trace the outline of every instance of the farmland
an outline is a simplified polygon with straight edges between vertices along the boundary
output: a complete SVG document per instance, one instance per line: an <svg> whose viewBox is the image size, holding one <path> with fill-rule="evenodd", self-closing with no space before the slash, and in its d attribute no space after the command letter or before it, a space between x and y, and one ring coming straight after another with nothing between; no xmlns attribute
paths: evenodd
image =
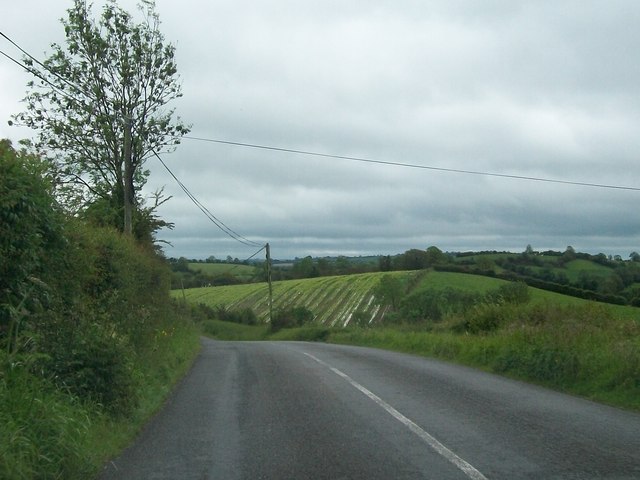
<svg viewBox="0 0 640 480"><path fill-rule="evenodd" d="M380 323L387 311L374 296L374 289L384 275L391 275L401 280L406 285L413 280L413 289L417 290L453 288L482 294L506 284L504 280L482 276L445 272L403 272L381 273L380 272L273 282L273 308L277 309L304 306L314 314L315 322L322 325L345 327L352 324L354 318L360 319L360 323L373 324ZM263 283L184 289L184 297L190 303L200 303L212 307L223 306L230 309L238 309L251 308L261 321L267 321L269 309L268 285ZM588 302L583 300L542 290L531 288L531 303L552 303L562 305L582 305ZM610 308L626 317L636 316L637 309L628 307L612 306ZM183 292L173 290L173 296L182 299Z"/></svg>
<svg viewBox="0 0 640 480"><path fill-rule="evenodd" d="M222 263L217 263L189 262L188 266L191 271L196 272L200 272L206 275L214 276L225 275L227 274L232 275L242 281L249 281L255 274L255 267L250 265Z"/></svg>
<svg viewBox="0 0 640 480"><path fill-rule="evenodd" d="M494 295L502 290L523 285L485 276L428 270L361 274L274 282L274 310L303 306L313 313L314 321L301 327L273 331L265 324L268 319L268 287L266 283L191 289L171 293L177 298L185 297L188 303L235 309L252 308L262 325L245 325L211 319L202 322L203 332L216 338L231 340L311 340L377 347L430 356L461 363L566 391L627 408L640 409L640 315L637 307L605 304L528 287L526 299L514 304ZM402 283L404 297L395 310L377 294L380 281L386 274ZM471 305L458 309L466 299L472 299ZM437 309L428 301L436 299Z"/></svg>
<svg viewBox="0 0 640 480"><path fill-rule="evenodd" d="M356 313L368 323L374 323L383 318L385 311L375 300L373 290L384 274L379 272L342 276L337 276L273 282L273 308L278 309L299 306L304 306L314 314L316 323L331 326L348 326ZM184 291L185 299L191 303L200 303L212 307L224 306L231 309L252 308L259 318L266 321L268 317L269 307L268 284L262 283L240 285L189 289ZM415 276L416 272L394 272L392 275L405 279ZM173 295L180 298L183 294L174 290Z"/></svg>

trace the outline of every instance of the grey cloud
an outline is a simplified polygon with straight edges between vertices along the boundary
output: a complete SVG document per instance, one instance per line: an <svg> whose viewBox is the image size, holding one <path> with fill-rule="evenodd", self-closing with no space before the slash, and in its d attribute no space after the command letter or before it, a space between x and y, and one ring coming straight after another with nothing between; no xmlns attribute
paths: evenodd
<svg viewBox="0 0 640 480"><path fill-rule="evenodd" d="M415 1L353 1L204 2L156 0L166 38L174 43L185 96L175 105L183 120L192 123L195 136L437 167L639 187L640 115L640 64L636 61L640 4L634 1L589 2ZM570 244L579 249L627 255L640 240L635 211L639 192L606 190L377 165L185 140L175 153L163 157L172 170L215 215L244 236L270 242L279 258L312 254L394 253L435 244L446 250L492 249L563 248ZM169 256L247 256L254 252L226 237L193 206L155 159L149 159L149 191L163 185L173 198L160 211L177 228L160 236L173 241ZM26 7L30 0L12 9L13 23L37 33L24 42L37 54L62 33L56 18L63 15L68 1L47 1L47 8L57 13L50 18L33 18ZM13 67L0 62L0 70L15 80L1 93L0 114L6 118L11 98L21 99L24 90ZM134 0L122 0L122 5L132 10Z"/></svg>

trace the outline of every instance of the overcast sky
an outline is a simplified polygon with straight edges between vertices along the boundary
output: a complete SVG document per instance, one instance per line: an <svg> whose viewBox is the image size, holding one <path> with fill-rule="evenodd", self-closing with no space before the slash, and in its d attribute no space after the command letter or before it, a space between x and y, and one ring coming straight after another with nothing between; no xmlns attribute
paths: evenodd
<svg viewBox="0 0 640 480"><path fill-rule="evenodd" d="M174 44L184 97L173 105L183 120L193 125L191 136L432 167L640 188L640 3L636 0L577 1L417 0L316 1L156 0L166 40ZM176 152L163 158L176 175L213 214L238 233L258 243L270 242L274 258L303 256L393 254L434 245L446 251L483 250L565 249L569 244L579 251L623 255L640 250L640 191L590 187L366 163L189 140L184 140ZM234 242L205 218L154 159L149 159L148 192L162 186L174 197L159 212L176 227L159 235L174 245L166 249L167 256L248 258L257 249ZM50 53L49 44L65 40L60 22L72 0L20 0L3 9L0 30L39 59ZM29 75L0 56L0 138L21 139L31 133L6 124L11 115L20 111ZM14 47L0 37L0 50L21 57ZM133 13L136 1L119 2Z"/></svg>

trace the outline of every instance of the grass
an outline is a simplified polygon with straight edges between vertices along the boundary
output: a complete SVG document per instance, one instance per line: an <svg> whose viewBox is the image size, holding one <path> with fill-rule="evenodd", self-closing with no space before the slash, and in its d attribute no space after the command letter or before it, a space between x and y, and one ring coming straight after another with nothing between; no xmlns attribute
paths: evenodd
<svg viewBox="0 0 640 480"><path fill-rule="evenodd" d="M177 328L167 332L160 332L157 345L153 351L145 352L139 361L142 366L138 389L139 401L136 409L126 417L106 417L91 432L90 440L93 445L91 449L94 453L98 464L102 465L108 459L117 454L132 441L149 418L159 410L177 382L189 369L199 350L199 330L193 326L185 325L185 328Z"/></svg>
<svg viewBox="0 0 640 480"><path fill-rule="evenodd" d="M0 460L0 477L14 480L44 478L84 479L95 477L107 460L122 451L135 437L146 422L161 406L177 380L187 371L199 348L199 331L192 325L187 324L159 335L154 349L140 354L137 361L139 368L137 391L138 401L136 408L127 415L109 415L99 406L79 399L57 388L46 380L30 373L29 365L19 362L8 363L9 359L0 355L4 368L0 368Z"/></svg>
<svg viewBox="0 0 640 480"><path fill-rule="evenodd" d="M85 478L93 472L93 466L84 453L84 443L91 425L89 420L92 410L81 404L76 400L55 389L51 384L32 375L22 366L14 366L4 370L0 384L0 466L0 478L13 479L52 478Z"/></svg>
<svg viewBox="0 0 640 480"><path fill-rule="evenodd" d="M274 309L298 306L304 306L313 312L318 322L325 325L344 324L349 322L354 311L360 311L372 318L380 318L381 313L372 301L373 289L383 274L378 272L352 275L337 276L273 282L273 295ZM214 308L222 305L232 309L252 308L261 320L266 321L268 316L268 287L266 283L188 289L183 291L188 303L201 303ZM414 276L415 272L395 272L391 274L407 278ZM175 298L182 299L183 292L175 290L171 293Z"/></svg>
<svg viewBox="0 0 640 480"><path fill-rule="evenodd" d="M255 272L255 268L254 266L239 264L217 263L195 263L191 262L189 265L189 269L195 272L199 271L204 274L214 276L226 274L230 274L243 281L250 281L254 276Z"/></svg>
<svg viewBox="0 0 640 480"><path fill-rule="evenodd" d="M251 327L212 321L207 323L205 333L219 339L238 340L291 340L320 341L376 347L443 359L545 386L625 408L640 410L640 310L634 307L600 304L529 287L530 301L523 305L501 304L478 305L463 314L450 314L441 321L391 325L377 324L372 328L350 326L341 329L338 323L323 322L273 333L264 325ZM329 277L281 284L279 293L294 303L315 305L316 311L333 315L348 308L347 294L336 293L345 291L349 277ZM416 279L413 292L454 288L475 293L486 293L506 283L494 278L446 272L429 272ZM377 281L381 274L366 274L350 281L364 291ZM260 295L234 286L227 289L237 288L235 301L246 306L242 299L254 301ZM409 281L408 273L395 273ZM230 290L225 290L228 299L233 296Z"/></svg>
<svg viewBox="0 0 640 480"><path fill-rule="evenodd" d="M331 342L375 347L438 358L479 368L488 371L539 384L562 391L579 395L598 401L630 409L640 410L640 322L615 317L607 307L593 304L580 307L531 305L517 308L510 313L518 313L517 321L513 318L498 331L483 335L456 334L449 331L427 331L414 328L345 329L332 331L329 338Z"/></svg>
<svg viewBox="0 0 640 480"><path fill-rule="evenodd" d="M583 275L603 279L617 274L615 272L612 268L582 259L576 259L567 263L565 272L568 279L572 282L578 282Z"/></svg>
<svg viewBox="0 0 640 480"><path fill-rule="evenodd" d="M236 341L255 341L267 339L269 332L269 325L264 325L252 326L216 320L207 320L201 323L202 332L206 335L219 340Z"/></svg>

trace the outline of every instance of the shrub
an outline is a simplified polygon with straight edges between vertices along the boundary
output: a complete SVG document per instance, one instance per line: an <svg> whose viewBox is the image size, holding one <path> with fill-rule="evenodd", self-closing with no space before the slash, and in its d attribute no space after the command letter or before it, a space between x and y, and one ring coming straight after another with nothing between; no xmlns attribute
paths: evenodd
<svg viewBox="0 0 640 480"><path fill-rule="evenodd" d="M481 303L476 305L465 313L461 322L454 326L453 330L459 333L482 334L492 332L496 330L505 323L505 318L509 318L509 313L507 313L505 306L493 303Z"/></svg>
<svg viewBox="0 0 640 480"><path fill-rule="evenodd" d="M271 328L274 332L284 328L289 328L298 327L312 321L315 315L307 308L303 306L297 306L292 308L280 309L274 312L271 324Z"/></svg>
<svg viewBox="0 0 640 480"><path fill-rule="evenodd" d="M228 309L225 305L220 305L215 308L214 318L223 321L232 322L247 325L255 325L259 322L257 316L251 308L247 308L232 310Z"/></svg>
<svg viewBox="0 0 640 480"><path fill-rule="evenodd" d="M18 347L21 322L46 299L43 278L46 251L57 247L63 242L62 231L62 218L51 193L51 187L47 179L47 165L36 158L23 152L15 151L8 140L0 140L0 345L8 343L11 351Z"/></svg>
<svg viewBox="0 0 640 480"><path fill-rule="evenodd" d="M195 304L189 304L187 308L193 321L198 322L202 322L206 320L210 320L216 318L216 310L210 306L202 303Z"/></svg>
<svg viewBox="0 0 640 480"><path fill-rule="evenodd" d="M371 314L365 311L361 310L356 310L358 311L353 312L351 319L350 324L361 327L370 327Z"/></svg>
<svg viewBox="0 0 640 480"><path fill-rule="evenodd" d="M513 304L526 304L530 299L530 293L527 284L521 281L514 282L510 282L501 286L494 292L488 293L488 299L495 301L502 301Z"/></svg>
<svg viewBox="0 0 640 480"><path fill-rule="evenodd" d="M142 244L112 229L92 227L62 212L55 202L47 176L47 164L22 152L15 152L7 141L0 141L0 478L91 478L96 447L85 433L92 420L136 419L130 413L140 395L145 395L145 406L172 381L197 344L196 331L175 318L168 292L169 270L149 243Z"/></svg>
<svg viewBox="0 0 640 480"><path fill-rule="evenodd" d="M536 381L549 382L556 385L562 385L568 383L575 382L580 370L580 364L578 356L575 351L563 349L552 345L536 344L518 344L506 349L498 355L493 365L496 372L513 374Z"/></svg>
<svg viewBox="0 0 640 480"><path fill-rule="evenodd" d="M94 469L84 451L84 446L90 422L88 415L90 412L70 396L56 390L48 382L29 373L25 368L18 366L11 367L5 364L0 367L0 448L0 478L20 480L39 478L91 478Z"/></svg>
<svg viewBox="0 0 640 480"><path fill-rule="evenodd" d="M133 351L125 339L109 332L105 328L94 323L80 328L66 328L62 325L58 326L57 331L49 331L47 343L43 345L47 354L44 361L40 363L43 370L61 388L80 398L90 400L102 405L107 411L123 414L136 405L135 374L133 366Z"/></svg>
<svg viewBox="0 0 640 480"><path fill-rule="evenodd" d="M477 294L466 292L462 290L449 287L442 290L430 289L413 292L403 299L400 306L400 310L402 318L410 322L418 322L424 320L436 322L440 321L447 315L464 312L470 308L482 298Z"/></svg>
<svg viewBox="0 0 640 480"><path fill-rule="evenodd" d="M315 342L325 342L329 337L332 331L327 327L316 325L307 325L301 327L290 329L282 330L272 336L273 339L278 340L298 341Z"/></svg>
<svg viewBox="0 0 640 480"><path fill-rule="evenodd" d="M385 274L380 279L374 290L374 293L380 304L389 306L395 310L399 305L405 290L405 286L402 280L396 276L389 274Z"/></svg>

